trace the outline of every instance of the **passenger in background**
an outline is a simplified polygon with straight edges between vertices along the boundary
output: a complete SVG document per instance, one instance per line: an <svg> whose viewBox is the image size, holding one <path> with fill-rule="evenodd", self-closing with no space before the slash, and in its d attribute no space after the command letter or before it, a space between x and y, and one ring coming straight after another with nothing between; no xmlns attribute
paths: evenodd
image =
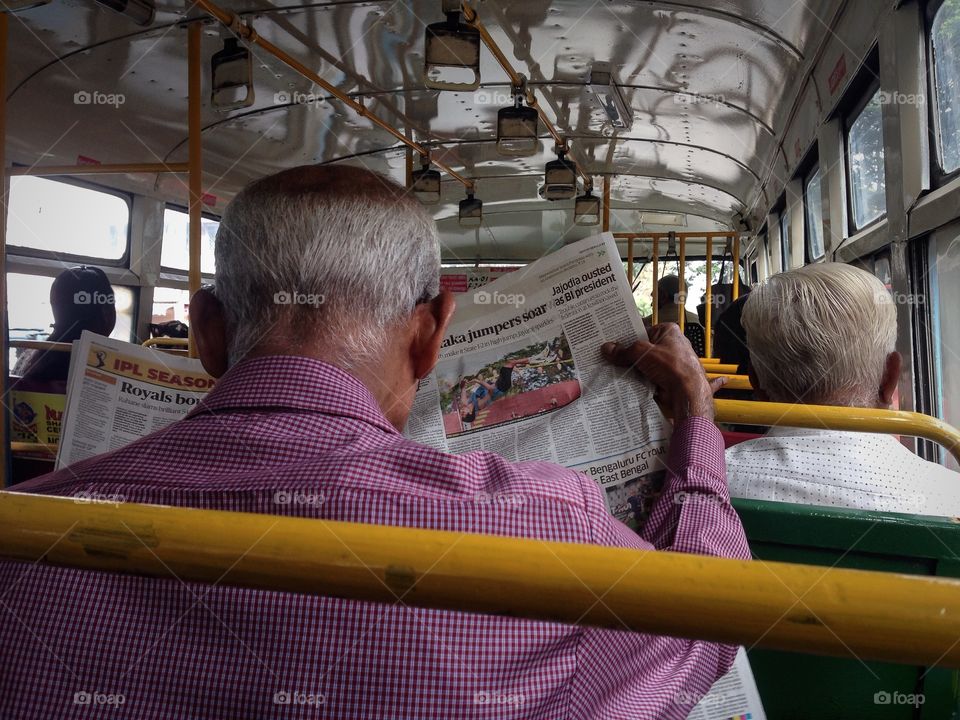
<svg viewBox="0 0 960 720"><path fill-rule="evenodd" d="M749 353L746 341L746 334L742 324L742 315L744 306L749 295L745 294L734 301L720 314L715 323L713 350L715 355L721 363L737 365L737 374L747 374L749 367Z"/></svg>
<svg viewBox="0 0 960 720"><path fill-rule="evenodd" d="M678 275L668 275L659 279L657 287L658 307L658 323L674 323L679 324L680 311L686 294L681 296L681 283ZM699 325L700 321L696 313L685 310L685 325ZM650 326L654 320L652 314L642 319L645 325Z"/></svg>
<svg viewBox="0 0 960 720"><path fill-rule="evenodd" d="M54 326L47 340L51 342L71 343L79 338L84 329L108 337L116 324L115 298L113 289L107 276L100 268L89 266L77 266L60 273L50 287L50 303L54 318ZM11 374L27 379L41 381L67 381L71 353L61 351L27 350L19 358Z"/></svg>
<svg viewBox="0 0 960 720"><path fill-rule="evenodd" d="M752 291L745 303L742 319L750 355L750 375L758 399L778 402L888 409L894 399L902 358L894 349L897 335L895 303L881 281L863 270L841 263L819 263L776 275ZM745 441L726 450L731 495L738 497L870 510L960 517L960 476L942 466L919 458L891 435L778 427L772 428L764 438Z"/></svg>
<svg viewBox="0 0 960 720"><path fill-rule="evenodd" d="M649 342L595 348L614 364L641 369L673 409L674 428L664 488L639 536L609 515L599 485L578 472L545 462L509 462L490 451L453 455L406 439L402 434L420 380L433 370L455 304L451 293L439 291L440 248L433 218L405 188L367 170L338 165L295 168L256 182L235 197L223 216L216 240L217 286L190 299L191 330L205 368L221 380L195 411L151 436L18 487L20 491L59 495L122 496L124 500L623 547L643 552L657 549L748 559L751 554L726 490L721 438L713 423L712 389L688 343L673 324L652 329ZM715 643L485 615L423 609L342 599L184 583L175 577L151 579L33 564L0 562L0 668L0 717L63 717L64 703L84 689L120 694L139 717L220 718L315 714L327 718L490 718L541 719L686 718L691 708L676 697L701 697L730 666L736 648ZM277 707L291 694L323 698L307 709ZM523 501L491 504L489 497Z"/></svg>

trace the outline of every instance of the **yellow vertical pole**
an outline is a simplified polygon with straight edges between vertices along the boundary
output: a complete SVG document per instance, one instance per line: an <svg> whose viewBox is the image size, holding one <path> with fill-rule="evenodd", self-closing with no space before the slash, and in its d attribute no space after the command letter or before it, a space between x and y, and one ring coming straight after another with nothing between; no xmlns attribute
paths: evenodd
<svg viewBox="0 0 960 720"><path fill-rule="evenodd" d="M6 79L8 19L8 13L0 13L0 170L4 174L0 178L0 195L2 195L2 208L0 208L0 336L3 340L0 364L0 376L4 384L3 388L5 401L7 392L8 364L7 291L6 256L6 235L9 194L9 179L6 172L5 144L6 138L6 100L7 94ZM0 469L0 487L6 487L8 483L7 470L10 457L8 439L8 417L6 409L8 403L4 402L0 407L0 438L3 442L4 451Z"/></svg>
<svg viewBox="0 0 960 720"><path fill-rule="evenodd" d="M611 183L609 175L605 175L603 179L603 207L602 230L607 233L610 229L610 201Z"/></svg>
<svg viewBox="0 0 960 720"><path fill-rule="evenodd" d="M705 335L705 354L707 358L712 358L712 263L713 241L713 236L707 233L706 242L706 301L705 318L706 322Z"/></svg>
<svg viewBox="0 0 960 720"><path fill-rule="evenodd" d="M659 237L654 235L652 243L652 325L658 324L659 317L658 316L659 309L658 296L658 287L659 279L658 275L659 245Z"/></svg>
<svg viewBox="0 0 960 720"><path fill-rule="evenodd" d="M631 235L628 239L628 261L627 274L632 290L634 278L634 237Z"/></svg>
<svg viewBox="0 0 960 720"><path fill-rule="evenodd" d="M687 290L685 280L685 264L686 238L685 234L679 234L679 271L680 307L678 313L678 323L682 332L685 327L685 314L686 294Z"/></svg>
<svg viewBox="0 0 960 720"><path fill-rule="evenodd" d="M734 235L733 242L733 266L734 274L733 279L732 296L735 301L739 296L740 288L739 284L740 280L739 272L740 268L740 235L738 233Z"/></svg>
<svg viewBox="0 0 960 720"><path fill-rule="evenodd" d="M188 153L189 175L189 290L191 299L200 288L201 282L201 234L202 212L202 170L201 111L202 107L201 58L202 27L200 22L194 22L189 25L188 34ZM189 341L189 356L196 357L195 333L191 331Z"/></svg>

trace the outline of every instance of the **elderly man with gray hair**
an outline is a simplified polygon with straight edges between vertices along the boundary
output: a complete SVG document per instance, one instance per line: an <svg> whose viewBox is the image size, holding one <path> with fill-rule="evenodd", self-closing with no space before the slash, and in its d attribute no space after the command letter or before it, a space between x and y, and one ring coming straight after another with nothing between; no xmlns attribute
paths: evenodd
<svg viewBox="0 0 960 720"><path fill-rule="evenodd" d="M902 358L896 351L896 311L891 295L878 279L864 270L841 263L819 263L775 275L748 295L742 316L750 359L750 375L758 399L778 402L886 409L894 402ZM750 440L727 449L729 483L732 496L815 505L960 517L960 475L917 456L890 435L775 427L762 439Z"/></svg>
<svg viewBox="0 0 960 720"><path fill-rule="evenodd" d="M433 219L405 189L369 171L339 165L295 168L254 183L234 198L223 217L216 243L216 292L201 291L191 301L191 325L204 366L220 380L201 406L184 419L136 443L21 486L26 492L120 496L133 501L605 545L645 552L659 549L749 559L744 533L726 491L721 438L712 423L712 391L687 341L673 324L652 329L649 342L597 347L595 356L645 373L671 407L675 424L664 488L640 537L609 515L597 484L577 472L545 462L512 463L489 451L452 455L409 441L402 434L419 381L433 369L454 305L451 294L439 292L440 254ZM399 590L394 605L232 588L16 563L0 563L0 714L3 718L88 717L89 707L68 704L77 694L94 692L124 698L123 717L238 718L242 717L407 718L684 718L731 663L736 649L721 644L512 618L410 608ZM116 545L156 542L149 528L132 528Z"/></svg>

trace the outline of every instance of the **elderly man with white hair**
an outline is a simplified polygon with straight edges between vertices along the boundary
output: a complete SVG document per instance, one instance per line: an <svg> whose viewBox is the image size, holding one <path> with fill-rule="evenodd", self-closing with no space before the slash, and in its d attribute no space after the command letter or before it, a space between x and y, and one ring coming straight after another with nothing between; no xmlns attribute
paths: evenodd
<svg viewBox="0 0 960 720"><path fill-rule="evenodd" d="M758 399L777 402L889 409L895 395L902 361L896 350L896 311L891 295L876 277L856 267L839 263L820 263L775 275L748 295L742 317L750 359L750 375ZM727 449L729 487L734 497L872 510L960 517L960 475L917 456L891 435L777 427L762 438L747 441Z"/></svg>
<svg viewBox="0 0 960 720"><path fill-rule="evenodd" d="M419 381L433 369L454 305L451 294L439 292L439 240L432 218L405 189L369 171L337 165L295 168L253 183L234 198L223 217L216 243L216 289L191 298L191 327L205 368L220 379L216 387L188 417L126 447L17 488L47 494L103 493L133 501L605 545L637 550L637 562L654 549L749 559L743 530L726 494L721 437L712 422L712 393L696 358L676 326L657 326L646 343L595 348L611 362L641 370L671 405L675 424L664 488L640 537L608 514L599 486L578 472L543 462L512 463L488 451L455 456L409 441L402 434ZM91 707L70 703L79 692L125 698L117 717L134 718L525 718L683 718L732 662L735 648L714 643L511 618L406 607L401 594L393 605L224 587L9 562L0 564L0 717L11 718L90 717ZM152 544L149 528L131 528L126 542ZM489 503L490 496L520 498L523 502ZM702 495L705 502L675 502Z"/></svg>

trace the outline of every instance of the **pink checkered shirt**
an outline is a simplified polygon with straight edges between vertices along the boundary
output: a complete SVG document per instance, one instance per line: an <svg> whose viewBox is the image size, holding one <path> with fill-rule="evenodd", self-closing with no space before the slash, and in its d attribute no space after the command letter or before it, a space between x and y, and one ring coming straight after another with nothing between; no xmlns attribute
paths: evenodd
<svg viewBox="0 0 960 720"><path fill-rule="evenodd" d="M0 718L330 718L439 719L681 718L732 662L734 648L710 643L509 618L198 584L22 563L0 562ZM576 472L545 463L512 463L485 451L455 457L408 441L387 422L370 393L356 378L330 365L299 357L266 357L238 363L189 417L128 446L17 487L21 491L58 495L120 496L127 501L362 522L746 558L750 557L739 520L728 503L721 437L711 423L696 417L677 426L667 464L674 470L641 539L609 515L597 485ZM674 503L677 492L710 494L723 502ZM524 498L522 503L479 502L502 493Z"/></svg>

